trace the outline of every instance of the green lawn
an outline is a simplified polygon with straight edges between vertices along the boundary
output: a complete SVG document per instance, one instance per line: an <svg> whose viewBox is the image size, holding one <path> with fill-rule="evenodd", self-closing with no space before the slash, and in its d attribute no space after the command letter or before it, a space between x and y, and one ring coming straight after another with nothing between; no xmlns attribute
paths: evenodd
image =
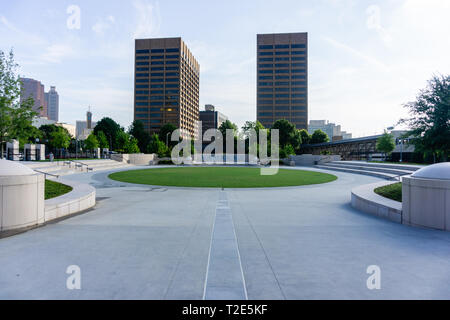
<svg viewBox="0 0 450 320"><path fill-rule="evenodd" d="M381 187L375 189L374 192L384 197L397 201L402 202L402 184L400 183L397 183L393 184Z"/></svg>
<svg viewBox="0 0 450 320"><path fill-rule="evenodd" d="M49 180L45 180L45 200L46 200L60 196L72 191L73 188L69 186Z"/></svg>
<svg viewBox="0 0 450 320"><path fill-rule="evenodd" d="M166 168L123 171L108 175L111 179L123 182L163 186L193 187L230 188L246 188L269 187L295 186L317 184L334 181L338 178L333 175L311 171L279 169L277 175L267 176L262 176L260 168L230 167L177 167L175 168Z"/></svg>

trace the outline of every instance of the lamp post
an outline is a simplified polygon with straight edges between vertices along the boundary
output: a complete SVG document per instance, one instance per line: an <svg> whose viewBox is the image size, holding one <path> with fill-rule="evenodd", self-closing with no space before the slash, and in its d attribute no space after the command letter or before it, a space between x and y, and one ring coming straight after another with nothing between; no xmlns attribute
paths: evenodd
<svg viewBox="0 0 450 320"><path fill-rule="evenodd" d="M402 162L403 160L402 153L403 155L403 139L400 139L400 148L401 146L400 154L400 158L399 162Z"/></svg>
<svg viewBox="0 0 450 320"><path fill-rule="evenodd" d="M168 142L168 138L169 134L172 134L170 132L166 134L166 146L169 147Z"/></svg>

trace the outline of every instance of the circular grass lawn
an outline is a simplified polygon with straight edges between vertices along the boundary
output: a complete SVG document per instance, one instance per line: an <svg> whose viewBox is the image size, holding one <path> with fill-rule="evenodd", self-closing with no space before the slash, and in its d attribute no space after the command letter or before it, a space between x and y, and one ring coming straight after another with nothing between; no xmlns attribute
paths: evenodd
<svg viewBox="0 0 450 320"><path fill-rule="evenodd" d="M260 168L232 167L176 167L174 168L164 168L123 171L110 174L109 178L118 181L137 184L142 184L164 186L191 187L228 188L250 188L273 187L296 186L318 184L334 181L338 178L334 175L311 171L279 169L277 175L262 176Z"/></svg>

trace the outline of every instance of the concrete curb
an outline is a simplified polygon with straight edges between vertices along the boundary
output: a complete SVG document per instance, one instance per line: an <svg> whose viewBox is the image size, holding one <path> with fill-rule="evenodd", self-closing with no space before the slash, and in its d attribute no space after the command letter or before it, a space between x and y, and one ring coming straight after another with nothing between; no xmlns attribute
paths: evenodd
<svg viewBox="0 0 450 320"><path fill-rule="evenodd" d="M44 222L48 222L56 219L81 212L93 207L96 203L96 189L90 185L62 179L50 179L53 181L67 185L73 188L71 192L56 198L45 200L45 215Z"/></svg>
<svg viewBox="0 0 450 320"><path fill-rule="evenodd" d="M399 182L385 181L375 183L356 187L351 192L351 204L353 208L366 213L395 222L402 223L402 203L380 196L373 191L377 188Z"/></svg>

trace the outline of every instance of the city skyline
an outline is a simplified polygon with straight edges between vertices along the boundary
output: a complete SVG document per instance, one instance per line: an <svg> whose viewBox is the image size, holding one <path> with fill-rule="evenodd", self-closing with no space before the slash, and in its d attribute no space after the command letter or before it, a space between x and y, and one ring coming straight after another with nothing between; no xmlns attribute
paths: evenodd
<svg viewBox="0 0 450 320"><path fill-rule="evenodd" d="M110 1L106 7L100 3L77 1L81 14L80 30L67 28L69 2L44 1L40 3L25 1L5 4L0 17L0 32L4 51L14 48L21 76L56 85L60 98L60 121L73 122L83 114L86 106L92 104L95 120L107 115L126 127L133 121L133 88L134 38L182 36L201 65L200 106L209 103L225 106L222 111L240 126L247 120L255 120L256 108L256 33L309 32L309 119L326 119L340 124L356 136L369 135L380 132L407 114L402 104L412 100L433 74L450 72L450 63L443 52L448 52L449 44L444 41L448 23L444 16L450 4L444 1L380 1L375 5L371 2L341 1L320 1L312 3L297 1L267 2L262 4L255 2L210 5L204 1L192 6L171 1L158 2L141 0L128 4ZM188 23L186 19L195 13L197 21ZM39 24L30 16L43 18ZM431 45L436 49L431 52L426 49Z"/></svg>

